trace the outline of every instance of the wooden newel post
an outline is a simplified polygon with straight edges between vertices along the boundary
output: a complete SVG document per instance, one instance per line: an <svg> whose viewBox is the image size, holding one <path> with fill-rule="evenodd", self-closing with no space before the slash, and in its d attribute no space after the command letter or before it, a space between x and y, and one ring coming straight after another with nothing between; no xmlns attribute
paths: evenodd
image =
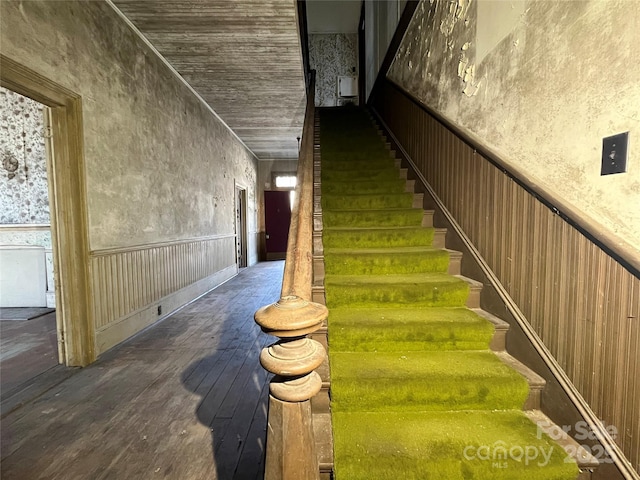
<svg viewBox="0 0 640 480"><path fill-rule="evenodd" d="M319 468L313 431L310 399L321 390L322 381L315 369L322 363L326 355L324 347L318 342L305 336L319 329L328 316L327 307L293 295L281 297L277 303L260 308L255 315L255 319L264 332L282 338L262 351L260 357L261 366L276 375L270 383L270 392L264 480L319 480Z"/></svg>

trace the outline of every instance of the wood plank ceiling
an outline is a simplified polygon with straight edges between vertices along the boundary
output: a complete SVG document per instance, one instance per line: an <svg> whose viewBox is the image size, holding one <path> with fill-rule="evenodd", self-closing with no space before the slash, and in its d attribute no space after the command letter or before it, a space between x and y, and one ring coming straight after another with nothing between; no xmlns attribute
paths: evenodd
<svg viewBox="0 0 640 480"><path fill-rule="evenodd" d="M250 148L260 160L279 159L297 159L298 143L296 137L300 135L304 118L305 95L301 51L297 27L296 4L295 0L112 0L116 6Z"/></svg>

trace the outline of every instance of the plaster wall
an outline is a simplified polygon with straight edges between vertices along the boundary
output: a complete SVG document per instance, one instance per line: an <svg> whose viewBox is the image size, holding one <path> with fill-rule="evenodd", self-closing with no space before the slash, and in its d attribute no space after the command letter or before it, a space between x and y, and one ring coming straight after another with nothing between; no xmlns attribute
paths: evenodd
<svg viewBox="0 0 640 480"><path fill-rule="evenodd" d="M93 327L97 353L104 351L169 313L237 273L235 254L235 184L247 190L248 257L250 264L257 261L257 159L212 111L197 98L105 1L0 1L0 53L80 95L82 102L83 139L85 170L86 200L90 251L89 258L80 260L88 263L91 277Z"/></svg>
<svg viewBox="0 0 640 480"><path fill-rule="evenodd" d="M309 34L309 45L310 67L317 71L316 84L315 106L324 107L338 106L348 102L354 103L352 98L348 100L339 98L337 94L337 84L339 76L346 76L357 75L358 69L358 38L357 33L333 33L329 34Z"/></svg>
<svg viewBox="0 0 640 480"><path fill-rule="evenodd" d="M636 147L635 137L640 127L640 84L637 80L640 70L632 45L640 44L640 11L633 2L527 1L461 0L457 2L422 1L416 11L389 73L388 77L471 135L532 181L571 205L602 231L609 232L632 248L640 249L640 152ZM631 131L627 173L605 176L600 175L603 137Z"/></svg>
<svg viewBox="0 0 640 480"><path fill-rule="evenodd" d="M207 108L197 99L104 2L2 1L1 5L0 36L2 53L82 96L83 106L85 160L90 243L92 250L148 244L234 232L234 180L248 186L249 232L256 231L255 194L258 161Z"/></svg>

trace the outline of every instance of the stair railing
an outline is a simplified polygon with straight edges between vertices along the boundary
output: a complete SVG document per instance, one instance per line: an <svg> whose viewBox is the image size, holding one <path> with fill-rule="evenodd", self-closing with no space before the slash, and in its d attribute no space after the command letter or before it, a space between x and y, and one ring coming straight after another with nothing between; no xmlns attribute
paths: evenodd
<svg viewBox="0 0 640 480"><path fill-rule="evenodd" d="M297 170L297 183L290 227L281 296L276 303L262 307L255 313L255 320L264 332L281 338L277 342L263 349L260 356L261 366L275 375L270 384L265 470L265 480L319 480L319 468L313 431L310 399L320 391L323 382L316 370L327 356L324 348L320 343L306 336L319 329L328 316L327 307L311 301L312 286L313 180L314 107L315 71L310 76L303 132Z"/></svg>

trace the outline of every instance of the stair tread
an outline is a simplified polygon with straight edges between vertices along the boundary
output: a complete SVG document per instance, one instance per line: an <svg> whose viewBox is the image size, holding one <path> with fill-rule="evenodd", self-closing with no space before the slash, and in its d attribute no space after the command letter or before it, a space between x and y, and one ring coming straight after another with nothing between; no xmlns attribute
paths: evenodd
<svg viewBox="0 0 640 480"><path fill-rule="evenodd" d="M442 480L467 478L501 480L525 479L530 480L575 480L578 474L577 464L546 435L539 435L535 424L521 411L509 410L503 411L411 412L333 412L335 470L337 477L352 480L369 479L374 471L376 480L436 478ZM525 463L524 455L518 460L519 453L527 449L530 459ZM493 453L504 456L494 460ZM369 425L364 430L360 425Z"/></svg>
<svg viewBox="0 0 640 480"><path fill-rule="evenodd" d="M543 413L539 410L532 410L524 412L528 418L537 425L539 429L552 438L564 449L567 454L573 458L581 469L596 469L600 464L599 460L594 456L570 436Z"/></svg>
<svg viewBox="0 0 640 480"><path fill-rule="evenodd" d="M339 248L329 247L325 248L325 253L329 253L333 255L347 255L351 254L364 255L396 255L420 253L448 253L449 251L445 249L428 246L406 246L400 247L393 246L389 247L377 247L373 248L369 247L363 248Z"/></svg>
<svg viewBox="0 0 640 480"><path fill-rule="evenodd" d="M490 322L494 325L496 329L503 330L508 330L510 327L509 323L484 310L480 308L475 309L470 309L480 316L484 318Z"/></svg>
<svg viewBox="0 0 640 480"><path fill-rule="evenodd" d="M348 172L359 175L363 170L380 172L386 170L394 170L398 172L398 165L394 158L387 156L379 157L374 159L360 158L353 161L348 161L344 158L340 159L327 160L324 153L321 158L321 174L329 173L332 174L334 173L339 175L344 172Z"/></svg>
<svg viewBox="0 0 640 480"><path fill-rule="evenodd" d="M332 399L334 411L392 411L399 408L403 411L415 411L487 409L521 409L527 399L529 388L525 378L505 364L490 350L474 351L464 351L360 352L340 352L330 351L331 373L333 382Z"/></svg>
<svg viewBox="0 0 640 480"><path fill-rule="evenodd" d="M348 305L365 307L377 304L384 304L391 306L412 305L426 307L445 307L464 306L469 297L470 285L462 278L442 273L428 272L430 273L415 273L376 275L343 275L325 274L325 294L327 306L331 308Z"/></svg>
<svg viewBox="0 0 640 480"><path fill-rule="evenodd" d="M456 284L464 282L464 278L457 276L453 276L445 273L431 272L425 273L403 274L371 275L364 276L360 275L327 275L326 279L332 283L336 284L355 285L378 284L382 285L405 284L428 284L433 283Z"/></svg>
<svg viewBox="0 0 640 480"><path fill-rule="evenodd" d="M405 207L405 208L355 209L347 209L337 210L323 209L322 218L324 224L329 225L340 225L356 227L385 226L421 226L425 219L425 213L423 209L417 208Z"/></svg>
<svg viewBox="0 0 640 480"><path fill-rule="evenodd" d="M322 169L320 179L322 183L330 182L335 183L345 184L345 188L353 183L363 181L372 181L381 182L401 180L400 171L394 166L382 168L373 168L369 170L364 174L357 170L330 170Z"/></svg>
<svg viewBox="0 0 640 480"><path fill-rule="evenodd" d="M422 231L427 230L438 231L442 231L447 229L440 229L431 227L411 226L399 226L395 227L391 226L360 227L353 227L349 226L345 227L337 226L328 226L323 229L329 231L347 232L351 231L355 232L360 231L366 231L371 232L378 231L384 231L384 232L400 230L401 231L415 231L413 230ZM428 213L431 211L425 211Z"/></svg>
<svg viewBox="0 0 640 480"><path fill-rule="evenodd" d="M450 256L447 250L425 246L410 247L348 248L326 248L325 253L325 273L332 274L370 275L401 274L433 272L447 272L450 265Z"/></svg>
<svg viewBox="0 0 640 480"><path fill-rule="evenodd" d="M357 198L368 197L376 197L376 198L381 196L381 194L363 193L327 193L322 197L353 197ZM409 192L392 192L387 194L383 194L383 196L406 197L412 197L416 194Z"/></svg>
<svg viewBox="0 0 640 480"><path fill-rule="evenodd" d="M332 351L384 351L401 349L405 351L418 350L478 350L487 348L494 334L494 326L485 319L465 307L447 307L415 308L409 306L404 308L365 308L343 307L332 308L329 313L328 323L331 327L329 331Z"/></svg>
<svg viewBox="0 0 640 480"><path fill-rule="evenodd" d="M503 351L501 352L494 352L495 355L508 366L516 371L525 377L531 387L541 389L546 385L546 380L507 352Z"/></svg>
<svg viewBox="0 0 640 480"><path fill-rule="evenodd" d="M355 210L387 209L400 208L413 208L415 194L408 192L393 192L395 193L383 194L359 193L354 195L342 193L329 193L323 196L321 200L322 208L328 211Z"/></svg>
<svg viewBox="0 0 640 480"><path fill-rule="evenodd" d="M414 212L418 210L424 211L422 208L406 207L401 208L393 207L390 208L364 209L335 209L329 210L325 209L324 212L347 213L359 213L372 212L370 213L387 212L399 213L408 212Z"/></svg>
<svg viewBox="0 0 640 480"><path fill-rule="evenodd" d="M430 227L413 226L386 227L382 228L378 227L372 228L365 227L361 228L354 228L350 226L346 228L325 226L322 236L323 248L338 248L348 245L354 248L387 248L391 246L433 246L436 237L440 246L443 242L444 232Z"/></svg>

